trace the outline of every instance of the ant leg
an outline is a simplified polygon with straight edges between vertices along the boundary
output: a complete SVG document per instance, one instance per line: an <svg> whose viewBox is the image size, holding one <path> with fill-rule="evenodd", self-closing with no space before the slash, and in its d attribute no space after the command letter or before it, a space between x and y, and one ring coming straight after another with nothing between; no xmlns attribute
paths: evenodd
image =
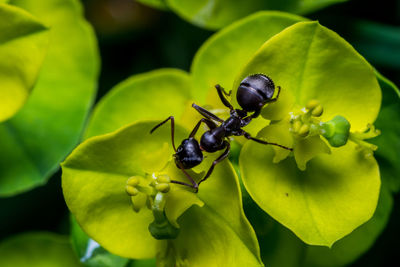
<svg viewBox="0 0 400 267"><path fill-rule="evenodd" d="M248 116L241 120L245 121L243 122L245 123L243 127L249 124L252 120L252 119L256 118L260 115L263 105L261 105L252 115Z"/></svg>
<svg viewBox="0 0 400 267"><path fill-rule="evenodd" d="M170 181L173 183L174 183L187 186L194 189L196 194L198 191L199 183L196 183L196 182L184 168L181 162L177 162L179 166L179 167L189 180L192 183L190 184L184 182L173 180Z"/></svg>
<svg viewBox="0 0 400 267"><path fill-rule="evenodd" d="M198 188L198 186L196 187L190 184L184 182L173 180L169 181L172 183L173 183L189 187L194 189L197 194Z"/></svg>
<svg viewBox="0 0 400 267"><path fill-rule="evenodd" d="M214 161L203 179L199 181L199 185L209 177L213 171L216 164L217 164L224 160L229 155L230 149L230 144L229 142L225 140L224 142L226 146L226 148L224 152L215 160Z"/></svg>
<svg viewBox="0 0 400 267"><path fill-rule="evenodd" d="M263 105L261 105L253 114L246 118L247 119L249 119L248 123L249 122L253 119L258 117L260 115Z"/></svg>
<svg viewBox="0 0 400 267"><path fill-rule="evenodd" d="M277 86L278 92L275 98L273 98L267 101L267 103L269 103L277 101L278 98L280 94L281 88L280 86Z"/></svg>
<svg viewBox="0 0 400 267"><path fill-rule="evenodd" d="M198 130L201 123L206 123L210 130L216 128L217 126L214 122L208 119L204 118L202 118L196 125L192 131L189 136L189 138L194 137Z"/></svg>
<svg viewBox="0 0 400 267"><path fill-rule="evenodd" d="M223 120L212 113L203 108L199 106L194 103L192 105L193 109L194 108L202 115L208 119L217 121L222 123L225 120Z"/></svg>
<svg viewBox="0 0 400 267"><path fill-rule="evenodd" d="M158 128L164 124L169 120L171 120L171 133L172 145L175 152L177 152L175 145L174 138L174 133L175 129L174 122L174 118L175 117L171 116L169 117L165 120L160 123L151 129L150 134L151 134Z"/></svg>
<svg viewBox="0 0 400 267"><path fill-rule="evenodd" d="M220 99L223 104L231 110L234 109L232 105L230 103L225 97L226 96L230 96L231 92L231 91L228 93L225 92L224 88L223 88L218 84L214 86L216 88Z"/></svg>
<svg viewBox="0 0 400 267"><path fill-rule="evenodd" d="M242 135L246 138L250 140L252 140L259 143L267 145L274 145L282 148L288 150L293 151L293 148L291 148L275 143L269 142L259 139L253 137L248 133L244 131L243 131Z"/></svg>

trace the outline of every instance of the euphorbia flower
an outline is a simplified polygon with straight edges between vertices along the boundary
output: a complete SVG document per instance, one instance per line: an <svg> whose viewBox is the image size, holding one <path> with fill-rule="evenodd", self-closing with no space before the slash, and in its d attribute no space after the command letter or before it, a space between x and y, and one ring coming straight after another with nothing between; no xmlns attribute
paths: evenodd
<svg viewBox="0 0 400 267"><path fill-rule="evenodd" d="M334 242L350 232L373 215L379 195L380 179L378 166L372 154L372 147L361 140L366 137L373 137L377 135L373 129L368 133L363 133L375 120L380 109L381 93L373 68L348 44L336 34L315 22L302 22L286 29L265 43L243 70L238 79L254 72L268 73L282 89L280 100L264 109L262 115L273 122L258 133L259 137L294 148L294 159L285 151L269 148L262 148L249 142L244 147L241 154L240 163L244 183L253 199L271 216L290 229L304 241L310 244L331 246ZM364 151L360 151L359 146L364 147ZM350 140L346 143L348 134Z"/></svg>
<svg viewBox="0 0 400 267"><path fill-rule="evenodd" d="M191 130L200 118L190 106L193 101L216 112L227 113L215 99L215 83L234 91L240 81L249 74L264 73L283 89L277 102L265 107L261 117L254 120L249 126L252 134L269 125L259 133L259 137L281 144L294 143L290 113L296 114L314 98L320 102L310 112L320 104L324 110L323 114L314 113L314 117L326 123L336 116L341 116L351 123L351 132L361 131L376 119L380 104L380 91L372 68L342 39L317 23L299 23L281 32L285 28L301 20L299 17L273 12L253 15L231 26L214 36L200 49L193 62L191 75L175 70L160 70L136 76L120 84L101 101L93 114L86 136L108 133L139 119L156 119L160 121L171 115L175 116L177 123ZM138 123L113 133L88 140L69 157L64 165L63 185L68 205L85 231L108 250L119 255L134 258L153 257L157 251L160 264L200 266L221 261L226 266L226 259L236 260L229 265L240 265L241 260L249 260L259 265L258 249L252 230L242 213L237 181L228 161L218 165L210 178L201 185L197 196L181 185L169 184L171 191L166 193L160 184L167 184L168 179L186 179L183 174L171 161L170 133L167 124L156 137L148 134L154 123ZM272 148L248 141L242 150L240 160L241 174L247 190L260 207L308 243L329 246L370 218L376 206L380 183L378 167L373 157L359 157L360 153L351 142L339 148L331 147L317 135L312 142L314 148L316 142L329 149L332 154L311 155L304 163L309 160L306 171L301 171L288 152L278 160ZM155 219L150 209L160 193L180 196L181 201L165 202L165 219L160 212L160 222L167 218L167 223L180 230L175 239L156 241L147 229ZM201 176L201 172L207 170L216 154L207 154L207 160L193 170ZM176 138L177 144L187 136L180 133ZM125 185L132 198L125 194ZM223 249L223 253L214 253L218 249ZM173 215L167 212L169 206Z"/></svg>

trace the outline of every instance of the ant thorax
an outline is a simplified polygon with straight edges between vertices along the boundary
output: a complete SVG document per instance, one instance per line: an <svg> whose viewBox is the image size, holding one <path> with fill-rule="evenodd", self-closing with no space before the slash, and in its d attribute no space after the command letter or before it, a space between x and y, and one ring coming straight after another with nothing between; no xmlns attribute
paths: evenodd
<svg viewBox="0 0 400 267"><path fill-rule="evenodd" d="M237 115L239 114L231 114L231 116L224 121L221 125L220 127L223 128L224 132L224 137L226 137L234 135L240 135L243 122L242 118Z"/></svg>

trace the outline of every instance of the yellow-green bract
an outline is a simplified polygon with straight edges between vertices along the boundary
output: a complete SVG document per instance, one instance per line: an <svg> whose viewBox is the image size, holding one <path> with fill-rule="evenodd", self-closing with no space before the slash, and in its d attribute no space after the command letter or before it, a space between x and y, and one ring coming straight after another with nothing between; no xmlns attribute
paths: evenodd
<svg viewBox="0 0 400 267"><path fill-rule="evenodd" d="M169 221L181 228L177 239L159 241L152 237L147 227L154 219L150 210L144 208L137 212L133 210L130 198L125 191L126 183L130 176L151 177L158 174L168 175L171 179L185 181L186 177L170 160L173 152L170 142L170 130L165 127L150 135L150 131L157 121L137 123L123 128L112 133L91 138L82 143L63 163L62 187L67 205L85 232L109 251L124 257L139 259L157 257L160 265L171 266L171 263L185 263L191 266L209 266L218 263L233 266L261 266L256 237L242 210L238 179L229 162L221 164L210 181L204 184L197 195L181 185L171 185L171 190L166 194L167 198L165 211ZM182 130L178 126L177 141L189 133ZM212 158L205 161L205 166L210 166Z"/></svg>

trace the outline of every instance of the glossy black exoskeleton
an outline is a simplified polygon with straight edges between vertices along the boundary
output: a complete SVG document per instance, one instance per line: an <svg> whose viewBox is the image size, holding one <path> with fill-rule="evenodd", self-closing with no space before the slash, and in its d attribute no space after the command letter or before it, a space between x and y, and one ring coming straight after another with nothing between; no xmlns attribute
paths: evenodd
<svg viewBox="0 0 400 267"><path fill-rule="evenodd" d="M274 102L278 99L281 88L277 86L278 92L274 99L275 86L272 80L264 74L255 74L246 77L240 84L237 91L237 101L242 109L235 109L226 98L231 92L227 93L220 85L216 85L217 92L223 104L230 109L230 117L224 120L205 109L193 103L192 105L203 117L196 125L186 140L185 138L176 150L174 140L174 117L170 116L165 120L154 127L151 131L151 133L169 120L171 121L171 130L172 144L175 151L174 157L177 167L181 169L192 183L186 183L172 180L171 182L184 185L191 187L197 192L200 183L207 179L211 174L215 166L229 155L230 149L229 136L243 136L248 139L262 144L279 146L284 149L293 150L285 146L255 138L241 128L249 124L254 118L258 117L263 106L268 103ZM184 170L192 168L200 164L203 160L203 151L212 153L221 150L225 150L212 164L205 176L198 183ZM203 133L199 143L195 138L195 136L202 122L208 126L209 130ZM247 112L253 112L250 116Z"/></svg>

